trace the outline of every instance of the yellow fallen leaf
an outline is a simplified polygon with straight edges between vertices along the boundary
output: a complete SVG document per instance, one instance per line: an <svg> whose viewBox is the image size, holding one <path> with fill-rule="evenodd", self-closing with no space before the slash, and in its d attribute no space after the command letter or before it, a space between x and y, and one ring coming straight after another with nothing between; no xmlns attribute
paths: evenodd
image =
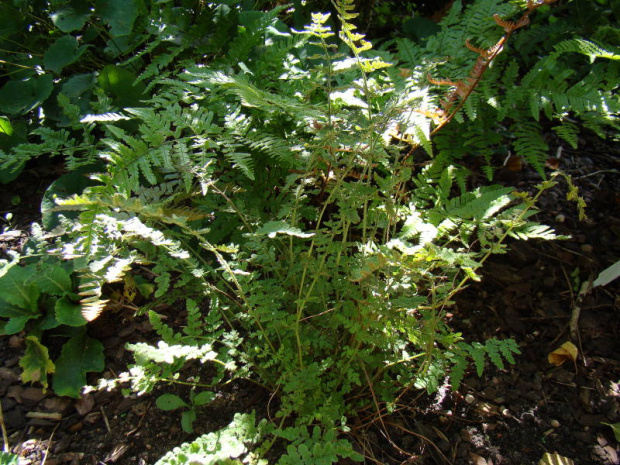
<svg viewBox="0 0 620 465"><path fill-rule="evenodd" d="M541 460L540 459L539 465L573 465L576 463L572 460L557 454L545 453Z"/></svg>
<svg viewBox="0 0 620 465"><path fill-rule="evenodd" d="M577 347L571 342L569 341L564 343L561 347L555 350L548 355L548 359L549 363L555 366L561 366L565 361L570 360L574 362L577 359L578 351Z"/></svg>

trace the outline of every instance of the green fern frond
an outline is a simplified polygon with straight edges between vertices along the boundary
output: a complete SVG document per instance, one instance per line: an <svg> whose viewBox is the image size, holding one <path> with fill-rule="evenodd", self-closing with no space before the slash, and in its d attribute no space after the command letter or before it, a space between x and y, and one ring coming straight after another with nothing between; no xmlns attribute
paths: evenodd
<svg viewBox="0 0 620 465"><path fill-rule="evenodd" d="M251 50L255 47L263 44L265 40L265 32L269 26L274 26L279 14L288 7L285 5L279 5L269 11L265 12L254 11L252 16L249 15L245 16L245 23L229 45L227 59L233 63L246 60L250 54Z"/></svg>
<svg viewBox="0 0 620 465"><path fill-rule="evenodd" d="M233 167L242 171L250 180L255 181L254 161L250 153L241 152L224 150L224 154L227 159L233 163Z"/></svg>
<svg viewBox="0 0 620 465"><path fill-rule="evenodd" d="M109 301L107 300L101 299L102 291L102 281L98 275L89 271L81 274L82 283L79 287L79 294L81 298L80 303L82 316L88 321L92 321L100 315Z"/></svg>
<svg viewBox="0 0 620 465"><path fill-rule="evenodd" d="M488 219L505 206L512 200L509 195L513 189L509 187L495 186L491 186L484 188L479 188L471 192L466 193L449 201L445 207L445 214L447 218L454 219L476 220L480 221Z"/></svg>
<svg viewBox="0 0 620 465"><path fill-rule="evenodd" d="M161 78L169 74L164 71L186 48L185 46L179 46L175 47L171 47L166 53L157 54L149 63L142 73L136 78L136 83L157 77ZM156 85L156 82L153 82L148 84L151 86Z"/></svg>
<svg viewBox="0 0 620 465"><path fill-rule="evenodd" d="M620 52L609 47L605 48L605 47L591 40L587 40L582 38L575 38L560 42L554 46L555 51L551 56L555 58L561 54L566 53L573 52L588 56L592 64L597 58L603 58L611 60L620 60Z"/></svg>
<svg viewBox="0 0 620 465"><path fill-rule="evenodd" d="M510 128L515 138L513 142L514 155L518 156L529 163L544 177L544 164L549 155L549 147L545 142L542 135L543 131L539 123L535 122L523 122L512 125Z"/></svg>
<svg viewBox="0 0 620 465"><path fill-rule="evenodd" d="M115 112L110 112L102 114L88 114L80 119L80 123L106 122L113 122L132 119L131 118L121 113Z"/></svg>
<svg viewBox="0 0 620 465"><path fill-rule="evenodd" d="M471 344L462 344L467 351L474 362L478 376L482 376L484 370L485 364L485 357L486 353L485 348L480 342L475 342Z"/></svg>
<svg viewBox="0 0 620 465"><path fill-rule="evenodd" d="M567 238L564 236L560 236L556 235L553 229L548 226L535 223L526 223L525 225L518 227L510 231L509 235L517 239L521 240L538 239L551 240L563 238Z"/></svg>
<svg viewBox="0 0 620 465"><path fill-rule="evenodd" d="M574 123L569 121L563 120L560 125L552 128L556 133L574 149L578 149L578 137L580 133L579 127Z"/></svg>
<svg viewBox="0 0 620 465"><path fill-rule="evenodd" d="M283 95L271 93L260 89L249 81L247 77L240 75L227 75L221 72L216 72L207 77L209 82L225 89L230 93L235 95L240 98L244 106L259 108L264 111L275 111L279 112L283 111L293 114L304 114L309 117L313 117L311 107L305 106L298 101ZM315 112L314 118L319 118L321 113Z"/></svg>
<svg viewBox="0 0 620 465"><path fill-rule="evenodd" d="M449 352L445 355L447 355L451 363L450 374L450 383L453 391L457 391L459 388L465 376L466 370L469 364L469 362L465 356L461 353L455 353Z"/></svg>
<svg viewBox="0 0 620 465"><path fill-rule="evenodd" d="M335 35L332 31L330 26L325 25L331 15L329 13L325 14L321 13L312 13L311 16L312 24L304 26L304 31L292 31L301 34L308 34L321 39L326 39Z"/></svg>
<svg viewBox="0 0 620 465"><path fill-rule="evenodd" d="M249 132L244 136L248 139L250 148L264 153L272 157L280 164L284 166L293 166L296 160L294 154L291 150L289 141L274 136L266 135L262 135L257 132Z"/></svg>

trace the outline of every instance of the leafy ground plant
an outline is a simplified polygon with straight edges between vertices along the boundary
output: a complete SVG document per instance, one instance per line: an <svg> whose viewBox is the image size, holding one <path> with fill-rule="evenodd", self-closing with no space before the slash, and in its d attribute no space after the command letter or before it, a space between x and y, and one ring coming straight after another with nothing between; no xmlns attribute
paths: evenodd
<svg viewBox="0 0 620 465"><path fill-rule="evenodd" d="M168 393L162 395L157 398L156 403L157 407L165 411L175 410L181 408L183 409L181 420L183 430L189 433L193 432L193 423L196 419L197 408L203 405L209 404L215 398L215 394L210 391L203 391L197 394L193 389L190 392L189 402L187 402L177 395Z"/></svg>
<svg viewBox="0 0 620 465"><path fill-rule="evenodd" d="M0 281L0 316L7 320L3 322L2 333L12 335L24 330L28 326L28 332L25 340L26 348L24 355L19 362L23 370L22 377L23 382L39 382L47 389L47 374L53 374L53 389L57 394L78 397L81 389L86 382L86 373L90 371L100 372L103 368L103 347L100 342L87 336L85 326L87 322L80 312L80 296L74 292L70 263L63 263L53 258L21 266L14 261L10 267L6 267ZM60 355L52 362L48 349L43 343L43 331L49 336L69 338L64 342Z"/></svg>
<svg viewBox="0 0 620 465"><path fill-rule="evenodd" d="M137 360L128 372L106 386L128 381L137 393L149 392L158 382L195 383L203 391L188 403L169 394L159 402L163 408L186 407L185 426L190 428L197 404L214 397L207 390L236 377L245 377L277 394L279 403L269 420L251 421L251 440L238 439L240 429L222 431L244 450L225 459L260 463L268 454L277 455L277 463L333 463L340 457L363 458L340 434L348 432L351 417L361 418L355 429L363 430L397 409L399 400L410 389L422 388L432 392L445 382L457 389L471 360L480 374L488 360L502 369L519 351L511 339L467 343L445 323L444 315L455 294L466 286L491 254L505 252L507 239L554 238L553 231L530 220L537 198L555 182L543 181L532 195L501 186L468 188L466 172L452 165L456 157L443 149L434 159L433 135L466 115L473 120L486 102L472 97L508 39L544 2L528 2L523 9L515 4L481 0L463 11L459 2L443 25L470 24L483 43L465 46L464 28L447 29L423 45L402 41L396 51L378 50L353 25L352 1L335 1L339 34L329 14L313 13L311 23L301 30L288 28L279 18L285 7L266 12L247 10L223 3L205 5L215 36L232 36L205 60L188 61L157 78L147 70L137 80L147 80L152 96L126 105L108 81L120 68L107 68L99 74L102 91L86 113L68 101L65 106L72 131L39 131L47 144L63 135L63 145L96 140L78 160L71 154L67 159L85 169L91 182L76 189L75 194L55 197L54 229L48 233L49 251L73 264L72 271L81 282L81 315L90 321L109 308L104 286L141 272L151 281L153 301L144 307L162 340L156 345L129 345ZM154 309L161 302L185 302L188 323L182 328L170 327ZM452 46L454 61L443 63L455 75L449 84L427 76L438 69L437 51L444 42ZM183 366L193 359L210 368L208 381L183 380ZM211 435L182 448L179 453L228 450ZM20 154L27 159L40 147L24 146ZM169 460L193 461L191 454ZM225 457L209 457L213 464Z"/></svg>

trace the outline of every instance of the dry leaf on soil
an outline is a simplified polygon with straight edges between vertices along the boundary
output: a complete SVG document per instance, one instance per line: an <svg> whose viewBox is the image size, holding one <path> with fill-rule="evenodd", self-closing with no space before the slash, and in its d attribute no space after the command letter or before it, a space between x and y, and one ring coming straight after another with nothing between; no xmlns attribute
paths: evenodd
<svg viewBox="0 0 620 465"><path fill-rule="evenodd" d="M578 349L571 341L566 342L559 348L548 354L548 359L549 363L555 366L559 366L568 360L572 361L576 361L578 353Z"/></svg>

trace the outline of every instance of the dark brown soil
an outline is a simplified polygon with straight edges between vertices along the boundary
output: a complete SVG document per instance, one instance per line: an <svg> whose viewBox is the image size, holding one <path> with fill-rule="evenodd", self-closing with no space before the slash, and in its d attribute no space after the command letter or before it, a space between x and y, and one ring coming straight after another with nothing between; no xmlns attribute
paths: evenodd
<svg viewBox="0 0 620 465"><path fill-rule="evenodd" d="M587 290L599 272L620 259L620 165L617 147L591 139L577 152L565 151L559 166L572 176L588 204L588 221L578 222L575 207L564 199L565 186L558 186L544 196L539 220L556 228L558 232L572 236L570 240L551 242L516 242L508 254L495 257L486 264L483 281L462 292L448 319L469 341L511 337L519 343L522 353L514 364L501 371L490 366L481 378L469 373L458 393L443 389L432 397L412 391L402 398L397 413L363 430L353 428L352 437L368 457L367 463L404 464L433 464L516 465L539 464L545 453L558 454L556 464L620 464L620 449L610 427L602 423L620 423L620 279L606 286ZM115 391L91 393L78 401L43 392L40 387L21 385L18 361L23 349L23 334L0 338L0 394L10 448L22 457L24 464L151 464L176 445L229 423L235 411L265 410L271 395L250 383L236 382L220 392L215 402L200 411L192 435L181 431L179 411L163 412L155 406L154 399L169 388L139 397ZM130 358L124 347L125 343L154 339L147 319L122 310L97 321L91 332L106 346L106 378L123 371ZM2 209L14 212L14 230L27 231L26 223L35 220L43 182L35 167L12 185L2 187ZM521 171L500 173L499 181L529 190L540 179L527 168ZM548 362L548 354L570 340L579 350L578 360L555 367ZM18 248L27 232L0 234L0 248ZM17 192L23 197L17 208L10 203ZM55 413L60 420L46 418L41 413ZM187 397L186 388L171 391Z"/></svg>

